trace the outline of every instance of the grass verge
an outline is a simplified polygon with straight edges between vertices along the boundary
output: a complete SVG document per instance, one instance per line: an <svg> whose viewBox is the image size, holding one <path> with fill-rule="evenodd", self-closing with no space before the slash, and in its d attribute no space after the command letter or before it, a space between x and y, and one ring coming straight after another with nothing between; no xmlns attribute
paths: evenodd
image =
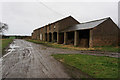
<svg viewBox="0 0 120 80"><path fill-rule="evenodd" d="M91 48L84 48L78 47L71 45L58 44L56 43L48 42L37 40L26 40L28 41L39 44L42 44L49 47L59 48L66 49L77 50L88 51L86 50L95 51L100 51L113 52L120 52L120 47L106 46L102 46Z"/></svg>
<svg viewBox="0 0 120 80"><path fill-rule="evenodd" d="M67 65L74 67L78 69L78 71L81 71L86 73L92 77L95 78L117 78L118 76L118 58L107 57L101 56L86 55L76 54L55 54L51 56L54 56L54 58ZM70 72L69 73L73 72L73 70ZM73 76L77 74L75 72L75 74ZM70 68L69 72L71 70ZM79 75L78 73L77 75Z"/></svg>
<svg viewBox="0 0 120 80"><path fill-rule="evenodd" d="M37 40L27 40L27 41L39 44L42 44L49 47L58 48L65 49L78 50L95 50L95 48L82 48L71 45L58 44L56 43L49 42Z"/></svg>
<svg viewBox="0 0 120 80"><path fill-rule="evenodd" d="M94 48L97 50L110 52L120 52L120 47L108 46L98 46Z"/></svg>
<svg viewBox="0 0 120 80"><path fill-rule="evenodd" d="M2 39L2 54L3 52L2 57L5 53L5 51L4 51L9 45L13 40L14 39Z"/></svg>

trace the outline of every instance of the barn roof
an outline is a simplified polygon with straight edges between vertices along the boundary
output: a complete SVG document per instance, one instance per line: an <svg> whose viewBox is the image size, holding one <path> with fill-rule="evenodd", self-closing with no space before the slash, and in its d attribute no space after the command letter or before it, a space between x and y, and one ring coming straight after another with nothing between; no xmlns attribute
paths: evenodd
<svg viewBox="0 0 120 80"><path fill-rule="evenodd" d="M109 18L111 17L109 17L107 18L106 18L98 20L88 22L77 24L66 29L61 32L68 31L72 31L79 30L90 29L95 27L107 20Z"/></svg>

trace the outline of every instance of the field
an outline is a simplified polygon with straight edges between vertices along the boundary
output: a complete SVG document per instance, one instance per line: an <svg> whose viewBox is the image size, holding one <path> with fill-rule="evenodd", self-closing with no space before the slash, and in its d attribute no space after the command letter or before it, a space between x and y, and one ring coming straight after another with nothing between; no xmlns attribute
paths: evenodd
<svg viewBox="0 0 120 80"><path fill-rule="evenodd" d="M108 46L100 46L92 48L84 48L78 47L71 45L67 45L54 43L50 42L46 42L38 40L26 40L28 41L39 44L42 44L49 47L59 48L66 49L76 50L80 50L87 51L85 50L99 51L113 52L120 52L120 47Z"/></svg>
<svg viewBox="0 0 120 80"><path fill-rule="evenodd" d="M101 56L86 55L76 54L56 54L51 56L54 56L54 58L63 63L72 67L74 67L80 71L87 73L89 75L94 78L117 78L118 76L118 58L107 57ZM71 75L73 76L78 75L80 75L75 73L73 74ZM70 73L73 72L73 68L72 70L70 69L68 70L72 72L68 72ZM68 66L67 68L69 68Z"/></svg>

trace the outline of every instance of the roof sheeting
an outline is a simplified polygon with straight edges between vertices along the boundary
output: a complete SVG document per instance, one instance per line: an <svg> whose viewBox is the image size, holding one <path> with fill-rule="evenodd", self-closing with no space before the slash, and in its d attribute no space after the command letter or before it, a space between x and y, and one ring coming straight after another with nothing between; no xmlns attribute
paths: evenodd
<svg viewBox="0 0 120 80"><path fill-rule="evenodd" d="M97 20L88 22L75 25L64 30L61 32L66 31L72 31L79 30L90 29L95 27L107 20L109 18L105 18L103 19Z"/></svg>

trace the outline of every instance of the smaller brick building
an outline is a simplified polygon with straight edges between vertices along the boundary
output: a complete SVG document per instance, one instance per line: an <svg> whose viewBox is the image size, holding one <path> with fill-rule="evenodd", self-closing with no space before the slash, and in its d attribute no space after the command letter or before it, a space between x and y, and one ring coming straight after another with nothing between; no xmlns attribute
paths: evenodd
<svg viewBox="0 0 120 80"><path fill-rule="evenodd" d="M72 43L76 46L87 47L101 46L110 45L117 46L118 44L118 33L119 29L117 25L113 22L111 18L106 18L102 19L89 22L78 24L68 28L69 29L67 29L62 32L66 32L66 36L67 35L65 39L69 39L69 40L65 40L64 44L65 43L66 44L70 44L68 43L69 41L70 39L74 39L74 43ZM69 38L70 37L72 38Z"/></svg>
<svg viewBox="0 0 120 80"><path fill-rule="evenodd" d="M32 39L36 39L44 41L55 42L57 42L59 44L66 44L78 46L83 47L87 47L102 46L109 45L118 46L118 43L120 38L118 38L119 34L118 36L120 30L116 24L114 23L110 17L108 18L106 18L98 20L88 22L84 23L80 23L72 17L70 16L68 17L67 17L63 19L57 21L53 23L46 25L45 26L40 28L33 31L32 35Z"/></svg>

